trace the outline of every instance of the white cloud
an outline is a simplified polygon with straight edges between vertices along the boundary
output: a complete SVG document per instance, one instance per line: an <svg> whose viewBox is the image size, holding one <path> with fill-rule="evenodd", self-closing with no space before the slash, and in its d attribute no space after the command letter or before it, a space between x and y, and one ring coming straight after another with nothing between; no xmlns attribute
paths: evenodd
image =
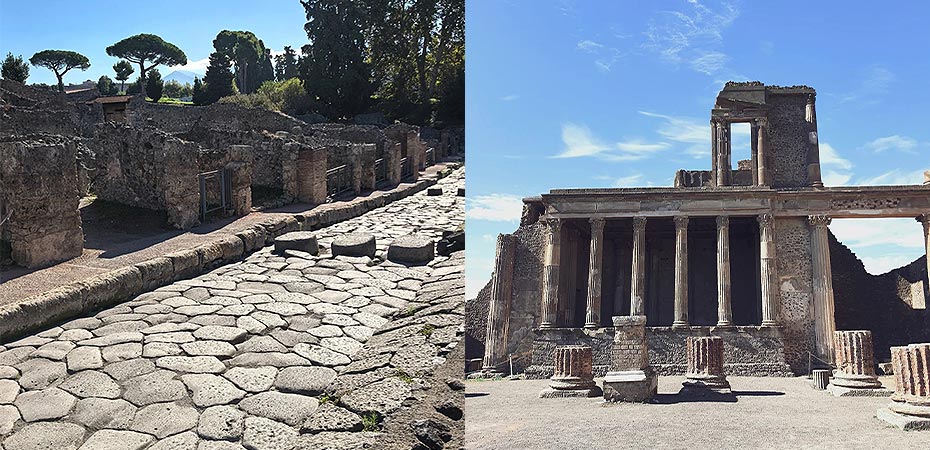
<svg viewBox="0 0 930 450"><path fill-rule="evenodd" d="M830 229L838 239L849 247L864 248L885 245L891 245L899 247L921 249L925 246L922 240L922 225L912 218L889 219L883 218L881 219L840 219L832 221Z"/></svg>
<svg viewBox="0 0 930 450"><path fill-rule="evenodd" d="M495 194L474 197L467 199L466 219L493 221L516 222L521 218L523 207L522 197L510 194Z"/></svg>
<svg viewBox="0 0 930 450"><path fill-rule="evenodd" d="M181 70L193 72L203 75L206 71L206 69L209 64L209 58L205 58L198 60L188 60L188 63L182 66L174 66L170 68L173 70Z"/></svg>
<svg viewBox="0 0 930 450"><path fill-rule="evenodd" d="M690 61L694 70L710 74L721 69L725 60L725 54L711 49L722 43L722 33L739 15L739 11L732 3L724 2L715 11L697 1L689 1L690 7L687 11L663 11L656 17L650 20L647 29L644 33L646 40L644 47L655 52L663 59L676 65L684 60Z"/></svg>
<svg viewBox="0 0 930 450"><path fill-rule="evenodd" d="M635 174L624 177L621 177L616 179L614 183L614 187L634 187L642 185L643 174Z"/></svg>
<svg viewBox="0 0 930 450"><path fill-rule="evenodd" d="M839 97L839 103L855 102L860 105L870 105L879 102L883 94L887 93L890 86L895 82L897 78L895 74L884 66L878 65L872 65L864 70L860 76L860 80L857 86L851 91Z"/></svg>
<svg viewBox="0 0 930 450"><path fill-rule="evenodd" d="M852 177L852 175L848 173L843 173L835 171L829 170L824 170L822 177L822 182L827 186L841 186L845 185L849 182Z"/></svg>
<svg viewBox="0 0 930 450"><path fill-rule="evenodd" d="M897 254L895 255L873 256L864 256L860 257L864 265L867 272L874 275L880 275L909 264L918 258L908 255Z"/></svg>
<svg viewBox="0 0 930 450"><path fill-rule="evenodd" d="M510 95L506 95L499 98L502 101L512 101L518 99L518 96L515 94L508 94Z"/></svg>
<svg viewBox="0 0 930 450"><path fill-rule="evenodd" d="M918 185L922 184L924 169L920 169L913 171L906 171L899 169L894 169L876 176L861 179L857 180L857 185Z"/></svg>
<svg viewBox="0 0 930 450"><path fill-rule="evenodd" d="M841 157L837 151L830 144L822 141L819 145L820 153L820 161L822 166L834 167L838 169L849 170L853 167L852 163L848 160Z"/></svg>
<svg viewBox="0 0 930 450"><path fill-rule="evenodd" d="M604 45L591 40L582 40L577 43L576 47L580 50L588 52L595 52L596 50L604 47Z"/></svg>
<svg viewBox="0 0 930 450"><path fill-rule="evenodd" d="M726 54L716 51L706 51L690 61L691 68L696 71L711 75L720 71L724 66L729 58Z"/></svg>
<svg viewBox="0 0 930 450"><path fill-rule="evenodd" d="M915 139L909 137L897 135L878 138L865 144L865 148L872 150L875 152L883 152L889 150L897 150L905 152L912 153L914 148L917 147L918 143Z"/></svg>
<svg viewBox="0 0 930 450"><path fill-rule="evenodd" d="M466 258L465 297L470 300L475 297L491 278L494 265L494 257L475 257L470 255Z"/></svg>
<svg viewBox="0 0 930 450"><path fill-rule="evenodd" d="M633 161L644 159L669 147L669 143L663 142L649 143L638 140L631 140L623 141L610 145L595 136L588 127L569 122L562 125L562 139L565 149L553 157L558 158L594 157L613 162Z"/></svg>
<svg viewBox="0 0 930 450"><path fill-rule="evenodd" d="M581 51L592 54L596 56L594 63L596 67L602 71L606 72L610 71L612 66L622 58L623 54L619 49L612 47L587 39L579 41L576 45L576 48Z"/></svg>

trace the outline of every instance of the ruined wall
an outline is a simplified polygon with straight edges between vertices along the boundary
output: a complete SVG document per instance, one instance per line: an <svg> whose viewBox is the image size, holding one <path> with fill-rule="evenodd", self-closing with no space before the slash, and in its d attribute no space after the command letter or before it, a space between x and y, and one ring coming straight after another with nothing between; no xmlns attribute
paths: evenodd
<svg viewBox="0 0 930 450"><path fill-rule="evenodd" d="M131 128L123 124L106 123L98 125L94 136L87 144L95 154L95 192L98 198L131 206L163 211L167 211L169 224L177 228L186 229L197 224L199 212L198 159L201 148L195 143L182 140L152 128Z"/></svg>
<svg viewBox="0 0 930 450"><path fill-rule="evenodd" d="M779 304L778 319L783 331L785 360L796 373L806 373L808 368L808 351L813 350L814 320L812 309L813 301L813 281L811 251L811 230L806 218L775 218L775 240L777 264Z"/></svg>
<svg viewBox="0 0 930 450"><path fill-rule="evenodd" d="M833 277L836 326L838 330L872 330L875 361L890 361L890 347L921 342L930 342L930 310L912 308L920 303L916 297L927 293L926 257L922 256L908 265L877 276L869 274L862 263L851 250L841 243L830 233L830 249ZM914 239L920 239L919 230Z"/></svg>
<svg viewBox="0 0 930 450"><path fill-rule="evenodd" d="M64 135L78 135L77 114L72 108L64 94L37 89L13 81L2 79L0 83L0 134L19 134L46 133Z"/></svg>
<svg viewBox="0 0 930 450"><path fill-rule="evenodd" d="M283 131L291 132L295 128L308 125L290 116L277 112L259 108L247 108L233 104L219 103L207 106L182 106L141 102L134 100L130 106L129 121L135 126L151 125L170 133L186 133L196 126L211 129L232 131L249 130L276 132Z"/></svg>
<svg viewBox="0 0 930 450"><path fill-rule="evenodd" d="M491 286L488 282L479 292L474 299L466 299L465 306L465 345L466 359L472 359L483 358L485 350L485 345L487 333L487 324L491 291Z"/></svg>
<svg viewBox="0 0 930 450"><path fill-rule="evenodd" d="M514 232L515 246L511 306L508 337L506 353L514 355L514 370L519 373L530 361L535 335L533 329L538 326L541 312L543 263L546 227L537 221L533 223L522 225Z"/></svg>
<svg viewBox="0 0 930 450"><path fill-rule="evenodd" d="M769 94L766 101L771 108L768 114L769 124L769 130L767 146L769 157L769 169L772 180L772 188L809 186L807 172L809 143L807 135L812 126L805 121L805 108L807 99L807 95L777 95Z"/></svg>
<svg viewBox="0 0 930 450"><path fill-rule="evenodd" d="M41 267L82 255L83 235L78 207L80 196L75 160L77 142L60 136L34 134L10 136L0 139L0 220L9 217L0 230L0 248L10 248L12 261L29 268Z"/></svg>

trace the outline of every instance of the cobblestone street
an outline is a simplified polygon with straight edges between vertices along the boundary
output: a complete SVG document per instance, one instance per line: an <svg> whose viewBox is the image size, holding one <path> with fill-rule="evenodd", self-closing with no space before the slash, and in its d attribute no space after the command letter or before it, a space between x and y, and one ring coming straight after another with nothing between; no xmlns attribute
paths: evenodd
<svg viewBox="0 0 930 450"><path fill-rule="evenodd" d="M462 410L448 396L463 396L460 380L429 380L431 373L462 347L463 252L436 257L428 265L404 265L386 260L387 246L396 238L413 235L439 240L444 230L453 230L464 222L464 198L456 194L464 185L465 167L438 181L443 195L429 196L426 190L365 214L314 232L322 249L319 257L293 250L279 256L269 246L239 261L198 277L165 286L89 317L80 318L0 347L0 441L4 450L45 449L241 449L354 448L379 442L392 413L410 405L408 400L429 391L440 395L444 408L438 406L414 427L414 434L449 441L450 431L437 413L458 421ZM374 234L378 250L375 258L332 256L328 251L334 238L351 232Z"/></svg>

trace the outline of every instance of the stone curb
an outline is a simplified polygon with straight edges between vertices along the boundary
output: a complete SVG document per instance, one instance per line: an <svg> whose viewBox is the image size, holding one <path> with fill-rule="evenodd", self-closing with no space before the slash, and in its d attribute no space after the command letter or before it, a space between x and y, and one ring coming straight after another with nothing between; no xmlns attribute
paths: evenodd
<svg viewBox="0 0 930 450"><path fill-rule="evenodd" d="M434 185L442 177L441 173L438 177L422 178L412 184L396 187L390 191L338 208L316 212L312 210L283 218L267 220L234 234L238 239L228 236L211 241L194 248L171 253L95 276L30 297L21 302L0 307L0 344L5 344L26 335L93 311L119 304L143 293L179 280L192 278L215 268L238 260L274 242L275 237L291 231L314 230L356 217L400 199L413 195Z"/></svg>

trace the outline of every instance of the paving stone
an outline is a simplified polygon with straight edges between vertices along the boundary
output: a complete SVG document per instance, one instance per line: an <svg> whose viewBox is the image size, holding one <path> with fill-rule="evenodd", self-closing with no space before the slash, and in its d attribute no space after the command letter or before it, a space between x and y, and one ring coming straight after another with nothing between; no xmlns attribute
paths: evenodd
<svg viewBox="0 0 930 450"><path fill-rule="evenodd" d="M23 419L27 422L60 418L68 414L75 404L77 399L72 395L58 388L50 388L37 391L24 392L17 397L14 404L19 410Z"/></svg>
<svg viewBox="0 0 930 450"><path fill-rule="evenodd" d="M194 336L199 339L226 341L235 343L242 342L248 335L248 331L242 328L225 326L204 326L194 332Z"/></svg>
<svg viewBox="0 0 930 450"><path fill-rule="evenodd" d="M226 361L230 367L244 366L245 367L269 366L278 367L285 367L301 365L312 365L310 361L296 354L292 353L269 352L263 353L250 352L240 354Z"/></svg>
<svg viewBox="0 0 930 450"><path fill-rule="evenodd" d="M400 407L406 399L412 395L411 385L395 377L391 377L362 387L343 395L340 399L340 403L347 408L358 413L376 412L381 415L385 416Z"/></svg>
<svg viewBox="0 0 930 450"><path fill-rule="evenodd" d="M435 247L432 240L423 236L409 235L396 238L389 246L387 254L387 259L391 261L418 264L427 263L433 259Z"/></svg>
<svg viewBox="0 0 930 450"><path fill-rule="evenodd" d="M142 356L143 347L141 343L124 343L102 348L102 356L105 361L110 362L114 362L134 359Z"/></svg>
<svg viewBox="0 0 930 450"><path fill-rule="evenodd" d="M202 301L203 304L226 306L238 305L242 303L238 298L221 296L212 296Z"/></svg>
<svg viewBox="0 0 930 450"><path fill-rule="evenodd" d="M246 417L245 422L242 443L246 448L258 450L291 450L298 435L298 431L287 425L262 417Z"/></svg>
<svg viewBox="0 0 930 450"><path fill-rule="evenodd" d="M259 294L269 294L275 292L284 292L287 290L284 286L277 284L265 282L260 282L246 281L238 284L237 289L241 291ZM244 303L247 297L242 299Z"/></svg>
<svg viewBox="0 0 930 450"><path fill-rule="evenodd" d="M31 356L34 357L40 357L55 360L62 360L71 350L75 348L75 344L69 341L53 341L38 348Z"/></svg>
<svg viewBox="0 0 930 450"><path fill-rule="evenodd" d="M20 370L21 375L19 379L19 383L23 389L32 390L44 389L50 386L55 385L67 376L66 364L62 362L52 361L44 359L31 359L15 366Z"/></svg>
<svg viewBox="0 0 930 450"><path fill-rule="evenodd" d="M215 440L223 440L234 441L239 440L242 436L245 418L245 414L237 408L228 406L213 406L206 409L201 415L198 424L197 432L203 438Z"/></svg>
<svg viewBox="0 0 930 450"><path fill-rule="evenodd" d="M153 334L172 333L196 330L199 326L187 322L179 323L168 322L156 325L140 330L141 333L148 335Z"/></svg>
<svg viewBox="0 0 930 450"><path fill-rule="evenodd" d="M264 303L269 303L275 300L268 294L253 294L242 298L243 304L250 304L254 305Z"/></svg>
<svg viewBox="0 0 930 450"><path fill-rule="evenodd" d="M301 282L297 282L287 283L284 287L287 291L297 293L305 294L309 295L312 294L317 293L326 289L326 287L321 283L313 281L305 281Z"/></svg>
<svg viewBox="0 0 930 450"><path fill-rule="evenodd" d="M184 385L181 381L174 379L176 373L166 370L157 370L157 371L128 379L123 383L124 389L123 398L139 406L149 405L153 403L173 401L187 397L187 392Z"/></svg>
<svg viewBox="0 0 930 450"><path fill-rule="evenodd" d="M312 395L317 395L324 392L326 388L336 377L336 371L326 367L307 366L305 367L290 367L282 369L278 374L274 384L278 391Z"/></svg>
<svg viewBox="0 0 930 450"><path fill-rule="evenodd" d="M287 250L296 250L308 253L315 256L319 254L319 247L316 236L313 232L305 231L294 232L286 233L274 238L274 249L276 253L282 254Z"/></svg>
<svg viewBox="0 0 930 450"><path fill-rule="evenodd" d="M321 339L320 345L321 346L348 356L354 355L357 352L362 348L362 344L356 340L349 337L329 337Z"/></svg>
<svg viewBox="0 0 930 450"><path fill-rule="evenodd" d="M318 303L320 300L311 295L297 292L275 292L270 295L275 302L281 302L298 304L303 305Z"/></svg>
<svg viewBox="0 0 930 450"><path fill-rule="evenodd" d="M195 304L197 305L183 306L174 309L176 313L181 314L188 316L195 316L207 314L212 314L218 311L223 308L223 306L217 305L209 305Z"/></svg>
<svg viewBox="0 0 930 450"><path fill-rule="evenodd" d="M316 398L302 395L270 391L256 394L246 398L239 402L238 407L249 414L268 418L284 422L290 425L295 426L299 424L317 408L319 403Z"/></svg>
<svg viewBox="0 0 930 450"><path fill-rule="evenodd" d="M306 432L315 433L327 431L346 431L357 432L363 429L362 419L359 415L338 406L330 402L322 404L301 426L301 432Z"/></svg>
<svg viewBox="0 0 930 450"><path fill-rule="evenodd" d="M265 311L256 311L251 314L250 317L254 318L268 327L271 328L283 327L287 325L287 322L277 314Z"/></svg>
<svg viewBox="0 0 930 450"><path fill-rule="evenodd" d="M356 325L359 323L349 316L342 314L327 314L323 316L322 322L325 324L329 324L336 325L342 327Z"/></svg>
<svg viewBox="0 0 930 450"><path fill-rule="evenodd" d="M377 329L384 325L388 320L384 318L374 314L363 312L358 312L351 317L361 324L370 328Z"/></svg>
<svg viewBox="0 0 930 450"><path fill-rule="evenodd" d="M116 345L118 344L132 342L137 342L141 343L143 339L143 333L136 331L134 332L116 333L85 340L79 342L80 345L96 346L101 347Z"/></svg>
<svg viewBox="0 0 930 450"><path fill-rule="evenodd" d="M170 306L162 304L151 304L147 305L144 305L134 308L134 312L146 315L146 316L154 314L162 314L171 312L174 309Z"/></svg>
<svg viewBox="0 0 930 450"><path fill-rule="evenodd" d="M353 295L342 291L330 290L325 290L320 292L314 293L313 296L324 302L335 304L341 303L341 302L346 300Z"/></svg>
<svg viewBox="0 0 930 450"><path fill-rule="evenodd" d="M267 366L263 367L248 368L244 367L234 367L225 372L223 376L234 383L236 386L249 392L261 392L269 390L274 383L278 370L274 367Z"/></svg>
<svg viewBox="0 0 930 450"><path fill-rule="evenodd" d="M128 333L137 332L142 329L147 328L151 325L141 320L140 321L120 322L102 326L92 331L95 336L106 336L114 334Z"/></svg>
<svg viewBox="0 0 930 450"><path fill-rule="evenodd" d="M259 334L265 332L268 328L268 326L257 320L249 316L243 316L237 318L236 322L236 326L246 330L250 333L255 334Z"/></svg>
<svg viewBox="0 0 930 450"><path fill-rule="evenodd" d="M158 342L151 343L148 343L143 346L143 351L142 356L148 358L156 358L164 356L174 356L182 354L183 352L180 345L174 343Z"/></svg>
<svg viewBox="0 0 930 450"><path fill-rule="evenodd" d="M111 324L120 322L135 321L139 321L144 319L146 315L139 313L130 312L128 313L114 314L114 315L105 317L102 320L104 324Z"/></svg>
<svg viewBox="0 0 930 450"><path fill-rule="evenodd" d="M202 440L197 447L196 450L246 450L245 447L234 442L224 441Z"/></svg>
<svg viewBox="0 0 930 450"><path fill-rule="evenodd" d="M86 398L78 401L70 417L76 422L90 429L102 429L106 428L119 429L127 429L130 425L133 418L138 408L125 400L119 399L114 400L98 398Z"/></svg>
<svg viewBox="0 0 930 450"><path fill-rule="evenodd" d="M216 375L206 374L189 374L181 376L181 379L184 383L192 392L192 399L195 405L203 407L228 404L245 396L245 392L226 379Z"/></svg>
<svg viewBox="0 0 930 450"><path fill-rule="evenodd" d="M9 404L13 402L20 391L20 385L16 381L7 379L2 379L0 382L0 404Z"/></svg>
<svg viewBox="0 0 930 450"><path fill-rule="evenodd" d="M61 333L58 338L60 340L65 340L74 342L83 340L93 338L93 333L87 330L81 329L73 329L69 330L66 330Z"/></svg>
<svg viewBox="0 0 930 450"><path fill-rule="evenodd" d="M320 325L322 321L318 317L311 315L301 315L299 316L292 316L287 318L288 325L288 329L300 332L304 332Z"/></svg>
<svg viewBox="0 0 930 450"><path fill-rule="evenodd" d="M15 367L2 365L4 366L0 366L0 379L15 379L19 377L19 371Z"/></svg>
<svg viewBox="0 0 930 450"><path fill-rule="evenodd" d="M6 438L3 442L4 450L76 450L83 442L85 430L78 425L69 423L51 422L41 422L27 425Z"/></svg>
<svg viewBox="0 0 930 450"><path fill-rule="evenodd" d="M121 391L120 386L107 375L102 372L91 370L86 370L74 374L65 379L58 387L80 398L95 397L114 399L119 398Z"/></svg>
<svg viewBox="0 0 930 450"><path fill-rule="evenodd" d="M82 450L141 450L154 440L152 436L131 431L119 430L101 430L94 433L80 448Z"/></svg>
<svg viewBox="0 0 930 450"><path fill-rule="evenodd" d="M373 328L369 328L364 326L351 326L343 328L343 332L348 336L360 342L365 342L371 338L374 332Z"/></svg>
<svg viewBox="0 0 930 450"><path fill-rule="evenodd" d="M149 360L148 359L135 359L107 364L103 371L119 382L130 378L156 371L155 363Z"/></svg>
<svg viewBox="0 0 930 450"><path fill-rule="evenodd" d="M192 300L185 297L179 296L168 298L161 301L162 304L175 308L179 307L188 306L198 305L198 303Z"/></svg>
<svg viewBox="0 0 930 450"><path fill-rule="evenodd" d="M197 287L189 289L182 294L185 297L195 301L201 301L206 299L210 297L210 293L206 288L200 287Z"/></svg>
<svg viewBox="0 0 930 450"><path fill-rule="evenodd" d="M331 367L341 366L351 362L350 358L345 355L326 348L315 345L301 343L294 346L294 352L316 364Z"/></svg>
<svg viewBox="0 0 930 450"><path fill-rule="evenodd" d="M236 348L231 343L223 341L199 341L182 344L181 347L186 354L193 356L217 356L228 357L234 355L236 352Z"/></svg>
<svg viewBox="0 0 930 450"><path fill-rule="evenodd" d="M140 408L136 413L130 426L131 430L154 435L159 439L194 428L197 424L200 415L194 408L173 403L157 403Z"/></svg>
<svg viewBox="0 0 930 450"><path fill-rule="evenodd" d="M283 316L293 316L307 313L307 309L303 306L295 303L277 302L270 303L265 303L256 305L258 310L274 313Z"/></svg>
<svg viewBox="0 0 930 450"><path fill-rule="evenodd" d="M247 315L252 312L256 309L255 305L251 304L236 304L227 306L216 312L216 314L220 315L239 316L243 316Z"/></svg>
<svg viewBox="0 0 930 450"><path fill-rule="evenodd" d="M204 326L225 326L234 327L236 324L236 318L232 316L213 314L207 314L194 317L188 320L192 323Z"/></svg>
<svg viewBox="0 0 930 450"><path fill-rule="evenodd" d="M43 345L52 341L52 338L44 338L36 336L28 336L19 340L5 344L6 348L31 347L38 347Z"/></svg>
<svg viewBox="0 0 930 450"><path fill-rule="evenodd" d="M96 347L88 347L83 346L72 349L66 356L66 361L68 370L75 372L88 369L97 369L103 367L103 361L100 349Z"/></svg>
<svg viewBox="0 0 930 450"><path fill-rule="evenodd" d="M157 367L178 372L197 373L221 373L225 370L225 366L218 358L211 356L167 356L156 359L156 365Z"/></svg>
<svg viewBox="0 0 930 450"><path fill-rule="evenodd" d="M9 405L0 405L0 436L8 434L13 428L16 422L21 418L18 410L15 406Z"/></svg>
<svg viewBox="0 0 930 450"><path fill-rule="evenodd" d="M91 317L86 318L81 318L77 319L67 322L60 327L65 330L78 329L82 329L89 330L101 326L103 322L99 319Z"/></svg>
<svg viewBox="0 0 930 450"><path fill-rule="evenodd" d="M341 336L343 335L343 331L340 327L333 325L321 325L308 331L309 333L317 337L322 338Z"/></svg>
<svg viewBox="0 0 930 450"><path fill-rule="evenodd" d="M187 431L158 441L146 449L149 450L200 450L206 448L202 446L198 447L199 439L195 433L190 431Z"/></svg>
<svg viewBox="0 0 930 450"><path fill-rule="evenodd" d="M270 336L255 336L235 346L238 351L245 352L285 352L288 350L284 345L274 338Z"/></svg>

